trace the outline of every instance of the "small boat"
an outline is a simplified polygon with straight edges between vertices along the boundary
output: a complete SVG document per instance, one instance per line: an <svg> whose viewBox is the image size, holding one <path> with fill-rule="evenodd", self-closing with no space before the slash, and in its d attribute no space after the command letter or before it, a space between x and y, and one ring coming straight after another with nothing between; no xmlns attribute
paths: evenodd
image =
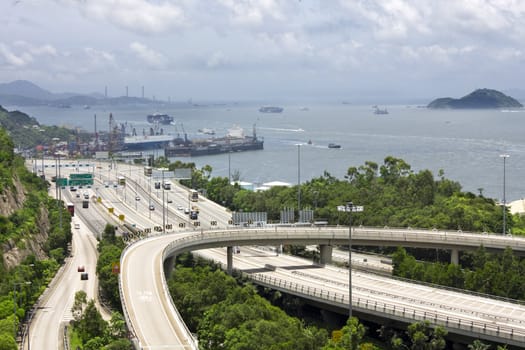
<svg viewBox="0 0 525 350"><path fill-rule="evenodd" d="M389 114L388 110L386 108L382 109L376 106L374 106L375 110L374 109L374 114L380 115L384 115Z"/></svg>
<svg viewBox="0 0 525 350"><path fill-rule="evenodd" d="M199 132L203 134L211 135L215 135L215 131L213 129L205 128L200 128L202 129L198 129L198 133Z"/></svg>
<svg viewBox="0 0 525 350"><path fill-rule="evenodd" d="M342 147L338 144L333 143L329 143L328 146L328 148L338 149Z"/></svg>
<svg viewBox="0 0 525 350"><path fill-rule="evenodd" d="M270 106L262 106L264 107L260 107L259 112L264 113L280 113L284 110L282 107Z"/></svg>
<svg viewBox="0 0 525 350"><path fill-rule="evenodd" d="M310 138L307 143L308 145L312 145L312 142Z"/></svg>

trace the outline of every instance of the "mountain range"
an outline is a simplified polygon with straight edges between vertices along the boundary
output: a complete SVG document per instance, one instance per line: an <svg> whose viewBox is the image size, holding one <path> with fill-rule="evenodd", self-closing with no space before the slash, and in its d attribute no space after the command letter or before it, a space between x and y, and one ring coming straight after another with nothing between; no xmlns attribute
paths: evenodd
<svg viewBox="0 0 525 350"><path fill-rule="evenodd" d="M31 106L40 106L44 105L62 108L67 108L73 105L87 106L98 105L146 104L157 104L160 102L144 98L130 97L123 96L121 97L105 97L104 95L96 93L89 94L67 93L53 93L40 87L32 82L24 80L18 80L7 83L0 83L0 105Z"/></svg>

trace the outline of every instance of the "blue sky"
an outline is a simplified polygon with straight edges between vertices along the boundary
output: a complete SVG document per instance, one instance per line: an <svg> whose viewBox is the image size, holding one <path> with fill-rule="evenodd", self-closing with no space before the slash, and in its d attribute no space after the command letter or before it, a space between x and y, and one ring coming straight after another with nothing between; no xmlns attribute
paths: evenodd
<svg viewBox="0 0 525 350"><path fill-rule="evenodd" d="M0 33L0 83L24 78L54 92L103 92L106 85L110 96L123 96L127 85L130 96L140 96L143 85L146 97L176 100L253 100L282 101L289 100L366 101L430 99L443 96L460 97L477 88L492 88L510 92L521 88L524 76L525 1L513 0L221 0L210 1L183 0L1 0L0 17L3 27Z"/></svg>

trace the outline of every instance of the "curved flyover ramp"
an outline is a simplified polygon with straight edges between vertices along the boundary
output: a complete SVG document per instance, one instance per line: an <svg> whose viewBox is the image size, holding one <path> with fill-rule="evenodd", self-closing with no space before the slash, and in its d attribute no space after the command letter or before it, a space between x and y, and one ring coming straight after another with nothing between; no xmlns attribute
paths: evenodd
<svg viewBox="0 0 525 350"><path fill-rule="evenodd" d="M139 349L196 349L197 345L181 319L168 293L164 275L164 260L186 251L238 245L311 244L337 245L346 243L348 238L348 229L338 228L273 228L263 229L236 229L217 231L205 231L157 236L140 241L128 247L121 257L121 296L127 322L134 334ZM512 319L495 322L489 314L475 312L474 316L462 311L462 306L455 304L451 307L440 307L442 301L436 300L435 305L428 309L428 301L423 309L411 310L416 306L410 305L410 316L405 306L401 305L398 297L390 297L387 301L375 299L377 295L363 292L363 294L354 296L353 301L366 312L378 312L377 305L383 305L379 313L388 314L385 304L392 306L396 316L407 320L420 319L415 314L421 314L424 319L429 319L429 310L433 316L429 320L445 324L450 328L463 329L465 322L460 321L454 325L449 322L453 319L470 319L469 332L479 333L480 337L504 339L511 344L525 342L525 311L523 307L510 304L506 306L515 310L516 314ZM512 237L446 232L394 230L384 229L356 229L353 234L354 244L385 245L402 245L435 246L464 249L471 249L482 244L486 247L497 250L510 246L523 253L525 246L525 240ZM338 291L339 303L348 305L348 292ZM383 282L379 289L390 290L399 288ZM278 282L264 282L270 285ZM413 294L408 287L408 294Z"/></svg>

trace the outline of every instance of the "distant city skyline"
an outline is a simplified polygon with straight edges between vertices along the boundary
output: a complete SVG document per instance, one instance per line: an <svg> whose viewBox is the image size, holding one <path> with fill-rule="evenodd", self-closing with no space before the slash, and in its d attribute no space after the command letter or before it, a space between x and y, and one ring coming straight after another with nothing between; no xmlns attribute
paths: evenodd
<svg viewBox="0 0 525 350"><path fill-rule="evenodd" d="M329 0L227 0L205 1L170 0L7 0L0 3L0 17L4 25L0 35L0 82L5 83L16 80L28 80L51 92L105 93L106 86L108 95L142 97L142 88L145 98L176 101L222 100L235 101L255 100L273 102L300 101L335 101L387 103L397 101L426 101L438 97L461 97L478 88L489 88L503 91L518 99L525 97L523 64L525 56L522 41L525 31L525 2L506 0Z"/></svg>

